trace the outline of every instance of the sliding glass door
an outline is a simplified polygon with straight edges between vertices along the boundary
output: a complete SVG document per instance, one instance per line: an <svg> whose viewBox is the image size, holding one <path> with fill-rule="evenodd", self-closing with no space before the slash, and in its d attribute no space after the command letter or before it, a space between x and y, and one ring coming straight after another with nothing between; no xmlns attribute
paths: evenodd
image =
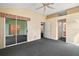
<svg viewBox="0 0 79 59"><path fill-rule="evenodd" d="M6 28L5 27L6 37L6 45L10 45L22 42L27 41L27 21L25 20L18 19L6 18L5 26Z"/></svg>
<svg viewBox="0 0 79 59"><path fill-rule="evenodd" d="M17 22L17 43L26 41L27 39L27 21L26 20L22 20L18 19Z"/></svg>
<svg viewBox="0 0 79 59"><path fill-rule="evenodd" d="M6 29L6 45L9 45L17 43L16 42L16 19L6 18L6 23L5 21L6 25L5 27L6 27L5 31Z"/></svg>

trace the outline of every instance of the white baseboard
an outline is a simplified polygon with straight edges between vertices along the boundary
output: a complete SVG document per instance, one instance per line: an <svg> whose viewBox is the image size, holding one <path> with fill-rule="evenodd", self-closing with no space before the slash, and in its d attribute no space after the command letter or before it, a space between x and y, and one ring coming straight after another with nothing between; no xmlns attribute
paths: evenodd
<svg viewBox="0 0 79 59"><path fill-rule="evenodd" d="M67 42L68 43L75 45L75 46L79 46L79 43Z"/></svg>

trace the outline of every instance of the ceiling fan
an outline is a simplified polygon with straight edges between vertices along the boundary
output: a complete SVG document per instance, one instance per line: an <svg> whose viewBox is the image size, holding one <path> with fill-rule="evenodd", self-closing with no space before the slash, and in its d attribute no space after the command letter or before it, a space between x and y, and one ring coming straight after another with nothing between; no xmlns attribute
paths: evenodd
<svg viewBox="0 0 79 59"><path fill-rule="evenodd" d="M54 3L42 3L42 6L41 6L37 8L36 9L36 10L41 9L43 8L44 10L44 14L46 12L47 8L54 9L52 6ZM51 6L50 7L50 5L51 5Z"/></svg>

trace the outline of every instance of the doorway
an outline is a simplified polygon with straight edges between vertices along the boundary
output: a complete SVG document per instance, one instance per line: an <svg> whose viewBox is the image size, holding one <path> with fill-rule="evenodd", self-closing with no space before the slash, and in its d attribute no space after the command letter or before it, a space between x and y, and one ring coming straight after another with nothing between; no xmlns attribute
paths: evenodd
<svg viewBox="0 0 79 59"><path fill-rule="evenodd" d="M61 19L63 20L58 20L58 40L60 40L66 42L66 19Z"/></svg>
<svg viewBox="0 0 79 59"><path fill-rule="evenodd" d="M45 28L45 22L41 22L41 38L44 38L44 34Z"/></svg>

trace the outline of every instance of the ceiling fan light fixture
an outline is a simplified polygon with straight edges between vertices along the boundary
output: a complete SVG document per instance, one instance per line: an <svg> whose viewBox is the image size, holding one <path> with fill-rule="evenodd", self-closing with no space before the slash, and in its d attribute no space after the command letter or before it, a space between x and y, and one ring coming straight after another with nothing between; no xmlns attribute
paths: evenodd
<svg viewBox="0 0 79 59"><path fill-rule="evenodd" d="M50 7L51 4L53 5L54 3L42 3L42 6L41 6L35 9L37 10L43 8L44 8L44 13L45 15L46 11L47 8L54 9L51 5Z"/></svg>

